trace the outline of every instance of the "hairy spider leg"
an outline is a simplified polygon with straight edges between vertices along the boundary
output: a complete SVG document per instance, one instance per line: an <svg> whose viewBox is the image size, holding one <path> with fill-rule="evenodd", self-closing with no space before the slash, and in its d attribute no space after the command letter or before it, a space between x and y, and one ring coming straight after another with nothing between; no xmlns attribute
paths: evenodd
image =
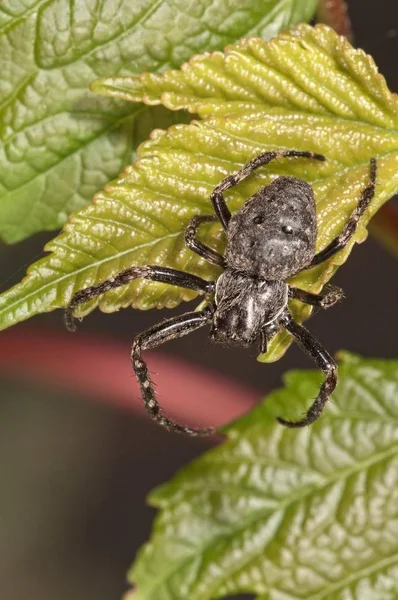
<svg viewBox="0 0 398 600"><path fill-rule="evenodd" d="M203 294L213 294L215 291L215 282L205 280L192 274L170 268L157 266L136 266L129 268L102 282L81 290L74 295L64 314L65 325L69 331L75 331L76 327L76 321L73 316L73 312L76 307L112 289L126 285L136 279L141 278L195 290Z"/></svg>
<svg viewBox="0 0 398 600"><path fill-rule="evenodd" d="M278 422L288 427L293 428L303 427L311 424L319 418L331 394L334 390L337 384L337 366L333 358L323 347L313 335L304 327L295 322L290 312L286 311L282 316L279 323L292 335L299 346L313 359L317 366L325 375L325 379L320 388L317 398L316 398L303 419L296 421L289 421L277 416Z"/></svg>
<svg viewBox="0 0 398 600"><path fill-rule="evenodd" d="M152 381L146 364L141 355L142 351L151 349L163 343L191 333L202 326L210 324L212 320L215 305L211 304L200 312L192 312L166 320L162 323L156 325L144 332L136 336L133 342L131 354L131 360L132 366L141 389L141 393L145 408L153 420L168 430L191 436L204 436L214 434L214 428L206 428L202 429L186 427L177 423L164 415L160 406L157 400Z"/></svg>
<svg viewBox="0 0 398 600"><path fill-rule="evenodd" d="M326 309L331 307L338 302L344 297L344 293L342 289L336 286L326 285L325 288L325 292L320 294L316 294L297 288L289 286L289 298L298 300L304 303L320 307Z"/></svg>
<svg viewBox="0 0 398 600"><path fill-rule="evenodd" d="M333 239L324 249L314 256L308 268L311 268L320 264L334 255L339 251L345 247L355 232L359 221L369 204L375 193L377 173L377 162L375 158L371 158L370 163L370 167L369 182L366 188L363 190L358 204L352 213L343 230L340 235Z"/></svg>
<svg viewBox="0 0 398 600"><path fill-rule="evenodd" d="M211 200L216 214L224 229L227 229L231 214L226 204L224 196L225 191L235 186L242 180L248 176L256 169L267 164L273 159L286 157L316 159L314 160L325 161L326 157L322 155L306 151L301 151L291 150L289 151L271 151L261 154L249 162L242 168L236 172L229 175L216 186L211 195Z"/></svg>
<svg viewBox="0 0 398 600"><path fill-rule="evenodd" d="M280 327L279 328L279 323L275 322L271 322L262 328L260 332L259 349L259 354L265 354L268 349L268 345L279 331Z"/></svg>
<svg viewBox="0 0 398 600"><path fill-rule="evenodd" d="M185 231L185 242L187 247L212 264L223 267L226 266L225 260L223 256L197 239L197 231L200 225L205 222L212 222L219 221L215 215L194 215L191 219Z"/></svg>

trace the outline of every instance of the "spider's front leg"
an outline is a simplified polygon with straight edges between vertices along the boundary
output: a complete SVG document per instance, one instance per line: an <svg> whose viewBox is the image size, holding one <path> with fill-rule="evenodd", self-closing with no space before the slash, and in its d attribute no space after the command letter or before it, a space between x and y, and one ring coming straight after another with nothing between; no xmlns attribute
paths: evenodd
<svg viewBox="0 0 398 600"><path fill-rule="evenodd" d="M344 293L342 289L336 286L326 285L325 288L325 292L318 294L311 293L301 289L292 287L289 286L289 298L298 300L304 303L314 306L318 306L324 309L330 308L344 298Z"/></svg>
<svg viewBox="0 0 398 600"><path fill-rule="evenodd" d="M215 282L205 280L192 274L170 268L155 265L153 266L133 266L100 283L83 289L76 293L73 297L65 312L64 318L67 329L71 331L75 331L76 327L75 319L73 315L74 309L79 305L85 303L94 298L108 291L128 284L137 278L142 278L157 282L165 283L197 291L203 294L213 294L215 290Z"/></svg>
<svg viewBox="0 0 398 600"><path fill-rule="evenodd" d="M375 158L371 158L369 169L369 182L365 189L363 190L357 206L353 211L343 230L340 235L333 239L325 248L315 255L307 269L320 264L333 256L347 245L357 228L360 219L369 205L375 193L377 174L377 162Z"/></svg>
<svg viewBox="0 0 398 600"><path fill-rule="evenodd" d="M269 151L261 154L250 161L238 171L229 175L216 186L211 195L211 200L216 214L224 229L227 229L231 217L231 213L226 204L224 196L224 192L235 186L241 181L250 175L254 171L260 167L265 165L277 158L304 158L313 159L325 162L326 158L322 155L308 151L288 150L286 151Z"/></svg>
<svg viewBox="0 0 398 600"><path fill-rule="evenodd" d="M337 384L337 366L331 355L327 352L313 335L304 327L295 322L290 312L286 310L280 320L280 324L293 336L298 345L310 356L325 375L325 379L321 386L317 397L307 412L306 416L302 419L297 421L288 421L278 416L277 421L288 427L294 428L303 427L311 424L319 418L331 394L334 390Z"/></svg>
<svg viewBox="0 0 398 600"><path fill-rule="evenodd" d="M200 312L192 312L169 319L136 336L133 343L131 354L131 362L139 384L145 408L153 420L168 430L191 436L206 436L214 433L214 428L209 428L199 429L187 427L177 423L164 415L160 406L157 400L152 381L146 364L142 357L142 351L153 348L163 343L188 334L203 326L211 323L214 311L214 305L212 304Z"/></svg>

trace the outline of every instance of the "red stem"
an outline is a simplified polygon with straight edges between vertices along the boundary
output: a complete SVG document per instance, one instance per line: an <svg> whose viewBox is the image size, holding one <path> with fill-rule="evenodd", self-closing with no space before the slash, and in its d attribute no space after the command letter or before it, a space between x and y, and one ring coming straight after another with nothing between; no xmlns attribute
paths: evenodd
<svg viewBox="0 0 398 600"><path fill-rule="evenodd" d="M69 389L98 401L144 414L137 384L132 374L129 359L129 345L104 338L83 334L74 335L19 327L2 333L0 337L0 371L21 379L21 373L26 379ZM148 361L156 382L157 391L165 411L181 422L201 427L211 425L220 426L236 418L250 409L260 399L257 391L218 374L190 364L184 360L169 357L158 353L148 352Z"/></svg>
<svg viewBox="0 0 398 600"><path fill-rule="evenodd" d="M338 33L346 37L352 42L353 37L350 20L348 14L347 3L343 0L319 0L317 11L317 20L330 26Z"/></svg>

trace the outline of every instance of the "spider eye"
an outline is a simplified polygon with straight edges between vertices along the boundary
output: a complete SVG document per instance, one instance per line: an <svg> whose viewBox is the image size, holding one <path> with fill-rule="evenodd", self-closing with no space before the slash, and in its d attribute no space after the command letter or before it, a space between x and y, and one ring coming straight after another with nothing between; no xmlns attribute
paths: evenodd
<svg viewBox="0 0 398 600"><path fill-rule="evenodd" d="M264 220L264 218L262 216L258 215L253 218L253 222L256 224L261 224Z"/></svg>
<svg viewBox="0 0 398 600"><path fill-rule="evenodd" d="M293 233L293 229L292 227L288 225L283 225L282 228L283 233L290 235Z"/></svg>

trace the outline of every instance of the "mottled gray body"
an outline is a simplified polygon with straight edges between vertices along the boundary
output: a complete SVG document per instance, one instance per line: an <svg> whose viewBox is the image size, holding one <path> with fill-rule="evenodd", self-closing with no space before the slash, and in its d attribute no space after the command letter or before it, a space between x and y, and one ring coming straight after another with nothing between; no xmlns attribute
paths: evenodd
<svg viewBox="0 0 398 600"><path fill-rule="evenodd" d="M317 234L316 207L312 189L305 181L291 177L280 177L272 183L261 189L247 201L239 211L232 215L228 225L227 236L226 262L229 267L252 274L257 277L269 280L285 280L310 264L315 252Z"/></svg>
<svg viewBox="0 0 398 600"><path fill-rule="evenodd" d="M309 265L315 253L317 230L315 201L312 189L305 181L291 177L280 177L271 184L262 188L245 203L241 209L230 218L227 229L226 270L217 281L215 300L216 307L211 332L211 340L229 346L247 347L255 343L264 327L277 320L287 306L288 298L288 287L286 279Z"/></svg>

